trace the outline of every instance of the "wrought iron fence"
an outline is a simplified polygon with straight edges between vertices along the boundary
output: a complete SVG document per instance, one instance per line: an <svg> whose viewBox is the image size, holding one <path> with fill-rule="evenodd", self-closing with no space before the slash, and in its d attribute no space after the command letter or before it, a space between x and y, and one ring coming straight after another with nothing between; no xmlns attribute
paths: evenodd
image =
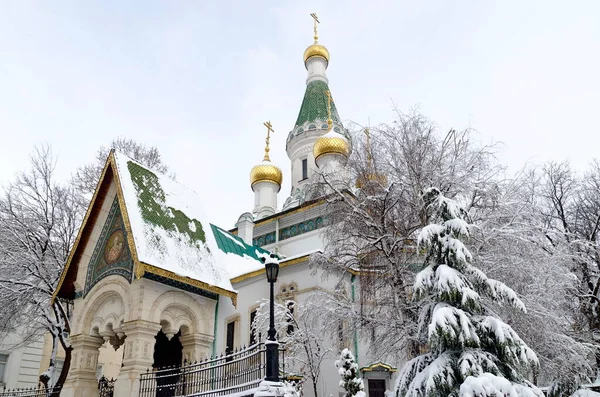
<svg viewBox="0 0 600 397"><path fill-rule="evenodd" d="M180 396L203 397L214 397L247 391L257 388L259 384L265 377L266 363L266 356L264 344L257 344L228 355L224 355L214 358L209 358L203 361L189 364L185 362L183 366L175 366L163 368L156 370L149 370L141 375L139 397L169 397Z"/></svg>
<svg viewBox="0 0 600 397"><path fill-rule="evenodd" d="M110 379L110 380L104 376L102 376L99 380L98 385L99 393L99 397L113 397L114 391L114 385L116 381L116 379Z"/></svg>
<svg viewBox="0 0 600 397"><path fill-rule="evenodd" d="M60 390L59 388L53 388L47 389L43 387L36 387L34 388L26 388L4 389L0 391L0 397L47 397L53 395L58 395Z"/></svg>

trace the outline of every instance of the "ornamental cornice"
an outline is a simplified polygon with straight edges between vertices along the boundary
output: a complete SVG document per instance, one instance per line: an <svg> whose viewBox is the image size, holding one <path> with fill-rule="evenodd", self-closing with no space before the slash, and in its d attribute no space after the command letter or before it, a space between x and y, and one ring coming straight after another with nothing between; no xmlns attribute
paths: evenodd
<svg viewBox="0 0 600 397"><path fill-rule="evenodd" d="M208 347L213 343L214 337L210 335L202 333L194 333L196 334L191 334L180 336L180 340L183 345L191 345L195 344L204 346Z"/></svg>
<svg viewBox="0 0 600 397"><path fill-rule="evenodd" d="M302 136L308 136L316 134L321 135L327 132L329 128L326 120L318 119L314 121L306 121L301 125L297 126L289 132L286 141L286 146L289 146L290 142L296 138ZM343 135L348 139L350 139L350 136L348 132L341 123L334 121L332 130Z"/></svg>
<svg viewBox="0 0 600 397"><path fill-rule="evenodd" d="M314 145L314 141L311 141L299 147L291 153L290 157L293 158L297 158L297 157L305 155L311 152Z"/></svg>
<svg viewBox="0 0 600 397"><path fill-rule="evenodd" d="M237 307L237 293L220 288L189 277L182 276L167 270L141 262L137 263L139 271L136 271L136 278L141 278L146 273L154 274L161 277L183 283L197 288L206 291L219 295L223 295L231 298L233 305Z"/></svg>

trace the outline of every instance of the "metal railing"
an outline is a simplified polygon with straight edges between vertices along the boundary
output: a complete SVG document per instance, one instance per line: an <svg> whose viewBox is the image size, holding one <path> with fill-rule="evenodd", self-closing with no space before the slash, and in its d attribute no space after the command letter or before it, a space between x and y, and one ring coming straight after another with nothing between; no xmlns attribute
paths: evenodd
<svg viewBox="0 0 600 397"><path fill-rule="evenodd" d="M140 376L140 388L139 397L172 397L176 396L213 397L253 390L258 386L265 376L266 365L265 348L263 344L256 344L228 355L224 355L214 358L209 358L203 361L189 364L184 362L183 366L175 366L163 368L156 370L148 370Z"/></svg>
<svg viewBox="0 0 600 397"><path fill-rule="evenodd" d="M110 380L104 376L103 376L99 379L98 383L99 397L113 397L114 393L114 385L116 381L116 379L112 379L112 377Z"/></svg>
<svg viewBox="0 0 600 397"><path fill-rule="evenodd" d="M53 395L58 395L60 388L47 389L42 386L41 387L27 388L23 388L7 389L5 388L0 391L0 397L45 397Z"/></svg>

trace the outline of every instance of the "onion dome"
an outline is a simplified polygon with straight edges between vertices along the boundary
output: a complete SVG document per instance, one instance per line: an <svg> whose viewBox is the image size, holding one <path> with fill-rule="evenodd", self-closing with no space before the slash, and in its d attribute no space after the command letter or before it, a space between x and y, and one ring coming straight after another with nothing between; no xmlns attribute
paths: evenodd
<svg viewBox="0 0 600 397"><path fill-rule="evenodd" d="M252 169L250 173L250 179L252 187L253 185L259 182L270 182L275 183L281 186L282 182L282 172L279 167L272 164L269 160L265 160L259 164L255 165Z"/></svg>
<svg viewBox="0 0 600 397"><path fill-rule="evenodd" d="M334 154L341 155L347 158L350 151L349 143L344 136L334 131L330 131L318 139L315 143L313 147L313 153L315 160L321 156L329 154Z"/></svg>
<svg viewBox="0 0 600 397"><path fill-rule="evenodd" d="M370 132L368 128L364 130L366 137L366 141L365 145L367 157L367 171L361 175L357 178L355 186L360 189L370 184L371 183L378 184L386 188L388 184L387 177L383 174L379 173L374 169L371 149L370 136Z"/></svg>
<svg viewBox="0 0 600 397"><path fill-rule="evenodd" d="M313 154L316 161L320 156L328 154L334 154L341 155L347 158L350 150L349 143L342 135L332 130L333 124L331 107L332 97L328 89L325 93L327 100L327 106L328 118L327 122L328 126L328 132L316 141L313 147Z"/></svg>
<svg viewBox="0 0 600 397"><path fill-rule="evenodd" d="M277 184L279 189L281 188L282 180L282 172L280 168L271 163L269 155L270 147L269 149L270 133L274 131L270 121L263 123L267 130L266 144L264 157L262 162L254 166L251 170L250 174L251 188L258 182L271 182Z"/></svg>
<svg viewBox="0 0 600 397"><path fill-rule="evenodd" d="M315 13L311 13L311 17L313 18L314 22L314 43L307 48L304 53L304 59L305 67L308 60L314 57L319 57L325 59L328 65L329 59L329 52L326 47L318 43L318 36L317 25L320 21Z"/></svg>
<svg viewBox="0 0 600 397"><path fill-rule="evenodd" d="M355 186L360 189L361 189L368 184L372 182L380 185L383 187L387 187L388 182L386 176L375 172L373 172L362 175L357 178Z"/></svg>
<svg viewBox="0 0 600 397"><path fill-rule="evenodd" d="M330 54L326 47L318 43L314 43L307 48L304 53L304 61L305 65L310 58L315 57L319 57L324 59L328 63L330 58Z"/></svg>

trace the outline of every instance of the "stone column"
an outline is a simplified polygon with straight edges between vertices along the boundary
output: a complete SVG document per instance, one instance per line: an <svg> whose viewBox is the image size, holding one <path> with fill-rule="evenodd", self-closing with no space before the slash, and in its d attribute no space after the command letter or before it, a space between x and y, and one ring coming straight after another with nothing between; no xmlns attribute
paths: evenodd
<svg viewBox="0 0 600 397"><path fill-rule="evenodd" d="M98 381L96 377L96 369L99 352L99 348L103 345L104 341L102 337L79 334L70 336L70 341L73 348L71 364L68 376L60 396L69 397L98 397Z"/></svg>
<svg viewBox="0 0 600 397"><path fill-rule="evenodd" d="M142 320L135 320L123 324L118 331L125 334L123 365L115 384L114 393L114 397L130 397L139 395L140 381L140 375L152 367L155 342L155 337L161 328L160 324Z"/></svg>
<svg viewBox="0 0 600 397"><path fill-rule="evenodd" d="M183 350L183 358L189 363L200 361L210 356L212 343L214 339L213 336L200 333L190 334L179 337L182 344Z"/></svg>

